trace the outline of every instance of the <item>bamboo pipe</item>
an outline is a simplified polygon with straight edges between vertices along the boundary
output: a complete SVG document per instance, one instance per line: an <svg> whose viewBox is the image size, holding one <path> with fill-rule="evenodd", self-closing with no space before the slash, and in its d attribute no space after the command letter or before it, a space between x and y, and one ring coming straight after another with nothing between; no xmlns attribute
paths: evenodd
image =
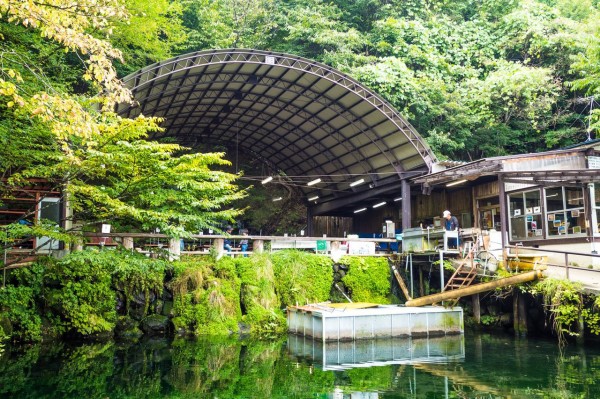
<svg viewBox="0 0 600 399"><path fill-rule="evenodd" d="M528 272L513 276L471 286L455 290L451 290L440 293L414 299L406 302L404 306L415 307L423 306L444 301L444 300L455 299L491 290L500 287L532 281L544 277L541 269Z"/></svg>

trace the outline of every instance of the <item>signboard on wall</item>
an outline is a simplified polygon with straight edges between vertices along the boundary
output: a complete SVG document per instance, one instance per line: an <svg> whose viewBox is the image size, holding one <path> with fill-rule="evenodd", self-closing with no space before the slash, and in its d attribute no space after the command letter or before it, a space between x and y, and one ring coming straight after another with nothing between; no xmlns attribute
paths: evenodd
<svg viewBox="0 0 600 399"><path fill-rule="evenodd" d="M375 255L375 246L376 248L375 242L365 241L348 241L348 253L351 255Z"/></svg>
<svg viewBox="0 0 600 399"><path fill-rule="evenodd" d="M588 156L588 161L589 169L600 169L600 157L596 156Z"/></svg>

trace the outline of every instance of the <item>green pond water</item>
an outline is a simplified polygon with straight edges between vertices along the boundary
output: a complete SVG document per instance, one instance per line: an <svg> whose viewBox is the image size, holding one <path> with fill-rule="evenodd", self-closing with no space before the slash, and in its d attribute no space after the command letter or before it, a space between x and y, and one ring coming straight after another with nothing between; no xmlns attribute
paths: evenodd
<svg viewBox="0 0 600 399"><path fill-rule="evenodd" d="M560 353L555 342L530 339L517 339L510 336L469 333L465 335L426 339L404 339L322 344L295 336L269 342L207 339L146 340L136 343L58 344L8 348L0 356L0 398L330 398L334 399L419 398L600 398L600 349L592 345L583 347L569 346Z"/></svg>

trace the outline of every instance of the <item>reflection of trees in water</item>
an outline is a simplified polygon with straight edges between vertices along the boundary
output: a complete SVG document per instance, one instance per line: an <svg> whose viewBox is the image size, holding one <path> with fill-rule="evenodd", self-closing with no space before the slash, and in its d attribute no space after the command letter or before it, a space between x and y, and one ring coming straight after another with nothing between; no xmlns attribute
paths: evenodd
<svg viewBox="0 0 600 399"><path fill-rule="evenodd" d="M177 339L172 344L169 371L164 380L177 391L183 393L199 393L218 392L222 394L232 390L240 372L239 363L240 344L233 339L229 340L208 340L201 338L197 340Z"/></svg>
<svg viewBox="0 0 600 399"><path fill-rule="evenodd" d="M62 344L24 347L18 352L7 347L7 353L0 355L0 397L39 398L73 397L98 398L218 397L223 398L301 398L330 394L337 390L344 392L368 392L393 393L394 397L419 398L436 397L447 389L454 398L494 397L598 397L600 376L600 354L588 348L579 351L568 347L562 357L554 342L483 337L477 340L467 338L466 357L464 361L415 365L392 365L333 371L324 371L312 365L307 357L290 357L281 341L240 341L237 337L229 339L178 339L171 343L166 340L145 340L139 343L101 343L73 346Z"/></svg>

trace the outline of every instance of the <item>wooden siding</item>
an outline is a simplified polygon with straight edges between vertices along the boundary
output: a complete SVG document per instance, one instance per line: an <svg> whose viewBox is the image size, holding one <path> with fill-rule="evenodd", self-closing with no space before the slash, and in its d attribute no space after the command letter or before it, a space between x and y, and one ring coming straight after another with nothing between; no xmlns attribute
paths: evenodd
<svg viewBox="0 0 600 399"><path fill-rule="evenodd" d="M353 234L353 217L321 216L314 216L312 221L313 223L313 235L317 237L327 234L328 237L343 237L345 232L348 234Z"/></svg>
<svg viewBox="0 0 600 399"><path fill-rule="evenodd" d="M499 196L499 188L498 181L493 181L495 182L491 182L474 186L474 199L486 198L490 197Z"/></svg>
<svg viewBox="0 0 600 399"><path fill-rule="evenodd" d="M416 227L423 223L423 225L433 224L433 217L441 217L444 210L448 210L461 221L461 214L469 214L472 222L473 220L473 200L470 186L450 191L435 191L430 195L426 195L420 194L412 199L411 209L412 215L411 226ZM471 226L461 226L464 227L473 227Z"/></svg>

